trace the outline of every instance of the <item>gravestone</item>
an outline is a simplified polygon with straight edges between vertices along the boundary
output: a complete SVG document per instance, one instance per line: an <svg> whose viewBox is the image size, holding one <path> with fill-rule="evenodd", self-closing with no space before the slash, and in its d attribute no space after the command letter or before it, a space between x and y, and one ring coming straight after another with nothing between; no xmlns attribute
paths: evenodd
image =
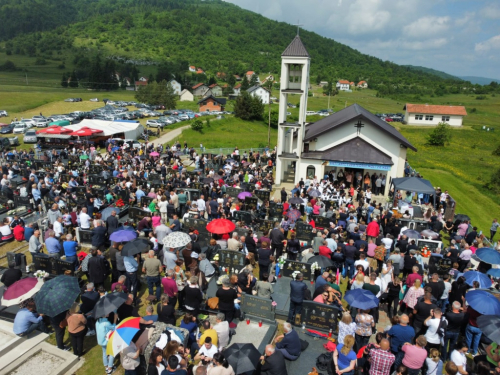
<svg viewBox="0 0 500 375"><path fill-rule="evenodd" d="M259 228L258 226L259 231L264 232L270 230L274 227L274 221L268 220L262 220L259 224Z"/></svg>
<svg viewBox="0 0 500 375"><path fill-rule="evenodd" d="M142 196L141 199L140 206L142 207L147 206L155 199L147 196Z"/></svg>
<svg viewBox="0 0 500 375"><path fill-rule="evenodd" d="M241 269L245 267L245 258L246 260L245 254L237 251L229 250L218 250L219 258L219 262L218 260L219 267L229 268L230 273L238 273Z"/></svg>
<svg viewBox="0 0 500 375"><path fill-rule="evenodd" d="M55 271L57 275L61 275L65 274L66 270L71 272L71 276L74 276L74 264L71 262L66 261L61 259L53 259L53 266L55 266Z"/></svg>
<svg viewBox="0 0 500 375"><path fill-rule="evenodd" d="M247 225L251 225L252 223L252 217L250 213L249 212L241 211L234 211L233 214L234 218L238 221L242 221L243 222Z"/></svg>
<svg viewBox="0 0 500 375"><path fill-rule="evenodd" d="M248 234L248 229L242 228L235 228L234 232L236 232L240 238L242 236L247 236Z"/></svg>
<svg viewBox="0 0 500 375"><path fill-rule="evenodd" d="M62 182L66 182L67 184L70 180L72 176L68 174L60 174L60 181Z"/></svg>
<svg viewBox="0 0 500 375"><path fill-rule="evenodd" d="M110 184L115 185L119 183L120 182L120 178L116 177L110 177L109 182L110 180Z"/></svg>
<svg viewBox="0 0 500 375"><path fill-rule="evenodd" d="M14 203L15 207L25 206L29 208L33 207L29 197L23 197L16 195L14 195Z"/></svg>
<svg viewBox="0 0 500 375"><path fill-rule="evenodd" d="M269 201L270 197L270 192L266 190L255 190L254 193L255 196L259 199L264 202L265 201Z"/></svg>
<svg viewBox="0 0 500 375"><path fill-rule="evenodd" d="M273 205L270 205L269 213L269 217L281 219L283 216L283 205L281 204L277 204Z"/></svg>
<svg viewBox="0 0 500 375"><path fill-rule="evenodd" d="M15 264L15 269L19 269L20 270L24 273L26 270L26 255L24 254L17 254L13 252L7 252L7 260L9 265L11 264Z"/></svg>
<svg viewBox="0 0 500 375"><path fill-rule="evenodd" d="M201 194L201 191L197 189L183 189L183 190L186 194L189 202L190 201L193 203L200 198Z"/></svg>
<svg viewBox="0 0 500 375"><path fill-rule="evenodd" d="M327 218L319 215L313 215L312 218L314 220L316 227L327 228L331 227L330 226L330 219Z"/></svg>
<svg viewBox="0 0 500 375"><path fill-rule="evenodd" d="M194 182L192 183L191 184L191 185L194 189L199 190L201 190L203 188L204 184L199 182Z"/></svg>
<svg viewBox="0 0 500 375"><path fill-rule="evenodd" d="M306 327L312 329L324 331L329 331L331 328L334 332L336 330L337 320L339 309L335 306L323 304L311 301L303 301L301 314L300 319L301 322L305 323Z"/></svg>
<svg viewBox="0 0 500 375"><path fill-rule="evenodd" d="M9 180L13 190L14 190L22 186L27 184L27 181L25 180L20 176L19 176Z"/></svg>
<svg viewBox="0 0 500 375"><path fill-rule="evenodd" d="M242 190L238 188L230 187L226 187L226 194L231 197L236 198L241 191L242 193Z"/></svg>
<svg viewBox="0 0 500 375"><path fill-rule="evenodd" d="M89 183L92 184L97 184L102 186L102 185L106 184L106 181L102 176L98 175L89 175L88 178Z"/></svg>
<svg viewBox="0 0 500 375"><path fill-rule="evenodd" d="M417 242L418 249L421 251L424 246L427 246L429 250L433 253L435 253L437 248L442 248L442 241L431 240L423 239L418 239Z"/></svg>
<svg viewBox="0 0 500 375"><path fill-rule="evenodd" d="M79 241L80 243L84 243L91 244L92 242L92 232L91 230L79 229L79 237L80 237Z"/></svg>
<svg viewBox="0 0 500 375"><path fill-rule="evenodd" d="M130 218L135 220L138 221L142 220L144 217L149 216L152 214L148 211L146 211L136 207L130 207L128 213Z"/></svg>
<svg viewBox="0 0 500 375"><path fill-rule="evenodd" d="M53 268L51 260L52 258L45 254L32 254L32 257L35 268L35 271L41 270L46 272L50 274L51 276L53 273Z"/></svg>
<svg viewBox="0 0 500 375"><path fill-rule="evenodd" d="M258 199L253 197L245 197L245 205L246 211L254 210L258 209L257 208Z"/></svg>
<svg viewBox="0 0 500 375"><path fill-rule="evenodd" d="M275 318L275 314L272 307L272 301L270 298L266 298L255 296L248 294L242 294L241 299L241 310L246 316L273 321Z"/></svg>
<svg viewBox="0 0 500 375"><path fill-rule="evenodd" d="M286 260L282 270L280 272L283 277L292 277L293 272L298 271L302 273L304 281L311 281L311 264L296 261Z"/></svg>
<svg viewBox="0 0 500 375"><path fill-rule="evenodd" d="M312 239L314 235L313 231L312 233L313 228L311 225L303 223L304 222L297 222L296 225L296 231L297 235L296 238L300 240L303 240L308 241Z"/></svg>

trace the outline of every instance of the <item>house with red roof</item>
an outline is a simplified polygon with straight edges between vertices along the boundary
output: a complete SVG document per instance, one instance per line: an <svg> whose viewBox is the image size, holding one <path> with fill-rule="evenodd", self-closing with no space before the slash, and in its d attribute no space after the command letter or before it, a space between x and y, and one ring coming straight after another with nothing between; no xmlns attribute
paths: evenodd
<svg viewBox="0 0 500 375"><path fill-rule="evenodd" d="M208 95L203 98L198 102L199 106L199 112L207 112L220 111L224 111L224 110L226 103L226 99L224 98L217 98L211 95Z"/></svg>
<svg viewBox="0 0 500 375"><path fill-rule="evenodd" d="M422 104L413 104L407 103L404 108L405 112L405 120L408 125L433 126L437 125L440 123L446 123L452 126L462 126L463 123L463 119L467 114L466 110L464 106L434 105Z"/></svg>
<svg viewBox="0 0 500 375"><path fill-rule="evenodd" d="M139 87L143 86L147 86L148 82L148 79L144 77L140 77L138 81L135 81L135 91L138 91Z"/></svg>
<svg viewBox="0 0 500 375"><path fill-rule="evenodd" d="M198 83L198 84L192 87L192 92L194 96L205 96L206 94L208 90L209 92L209 87L207 86L203 83Z"/></svg>
<svg viewBox="0 0 500 375"><path fill-rule="evenodd" d="M368 85L366 81L362 80L363 81L360 81L357 85L358 88L368 88Z"/></svg>
<svg viewBox="0 0 500 375"><path fill-rule="evenodd" d="M222 96L222 88L217 84L215 83L211 85L210 84L209 88L214 96Z"/></svg>
<svg viewBox="0 0 500 375"><path fill-rule="evenodd" d="M194 66L189 66L189 71L192 72L196 72L196 67Z"/></svg>
<svg viewBox="0 0 500 375"><path fill-rule="evenodd" d="M350 81L346 80L339 80L336 85L336 88L340 91L345 91L350 90Z"/></svg>
<svg viewBox="0 0 500 375"><path fill-rule="evenodd" d="M235 85L233 89L233 94L236 95L240 95L241 93L241 88L242 84L240 82L239 84Z"/></svg>
<svg viewBox="0 0 500 375"><path fill-rule="evenodd" d="M196 71L197 74L204 74L204 71L200 68L199 67Z"/></svg>
<svg viewBox="0 0 500 375"><path fill-rule="evenodd" d="M260 79L259 78L254 71L247 71L245 75L248 81L250 82L253 76L255 75L257 79L257 82L260 82Z"/></svg>

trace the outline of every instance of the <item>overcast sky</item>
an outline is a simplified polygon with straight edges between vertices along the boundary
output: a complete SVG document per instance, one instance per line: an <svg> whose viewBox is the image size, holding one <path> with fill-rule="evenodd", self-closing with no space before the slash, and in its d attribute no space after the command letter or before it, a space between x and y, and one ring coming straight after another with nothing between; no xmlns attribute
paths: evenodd
<svg viewBox="0 0 500 375"><path fill-rule="evenodd" d="M500 79L500 0L225 0L274 20L296 24L298 19L305 29L336 40L358 50L363 53L401 64L418 65L444 71L450 74L461 76L478 76Z"/></svg>

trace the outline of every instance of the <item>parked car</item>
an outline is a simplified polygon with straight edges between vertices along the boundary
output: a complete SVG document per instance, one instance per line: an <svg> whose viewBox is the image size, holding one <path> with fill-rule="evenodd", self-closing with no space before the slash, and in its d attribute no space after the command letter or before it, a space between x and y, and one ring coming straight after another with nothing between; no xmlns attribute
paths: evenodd
<svg viewBox="0 0 500 375"><path fill-rule="evenodd" d="M1 126L0 129L0 134L7 134L12 133L13 130L15 126L15 124L6 124L8 125Z"/></svg>
<svg viewBox="0 0 500 375"><path fill-rule="evenodd" d="M30 129L24 133L23 142L26 143L36 143L37 141L36 131Z"/></svg>
<svg viewBox="0 0 500 375"><path fill-rule="evenodd" d="M162 122L157 120L147 120L146 125L148 127L160 127L162 126Z"/></svg>
<svg viewBox="0 0 500 375"><path fill-rule="evenodd" d="M17 137L11 137L16 139L15 140L17 140L17 143L15 143L14 144L14 139L11 142L10 138L4 137L0 137L0 152L2 152L7 151L11 149L13 145L17 145L19 144L19 140L18 142Z"/></svg>
<svg viewBox="0 0 500 375"><path fill-rule="evenodd" d="M30 127L27 124L23 123L20 123L16 124L13 130L13 133L16 134L21 134L25 133Z"/></svg>
<svg viewBox="0 0 500 375"><path fill-rule="evenodd" d="M185 114L181 114L177 117L181 120L184 121L189 120L189 116Z"/></svg>
<svg viewBox="0 0 500 375"><path fill-rule="evenodd" d="M394 120L392 118L388 117L387 116L384 120L387 122L393 122Z"/></svg>
<svg viewBox="0 0 500 375"><path fill-rule="evenodd" d="M0 110L0 117L6 117L8 116L8 112L5 110Z"/></svg>
<svg viewBox="0 0 500 375"><path fill-rule="evenodd" d="M92 98L90 99L89 100L89 101L94 102L99 102L99 99L97 98Z"/></svg>
<svg viewBox="0 0 500 375"><path fill-rule="evenodd" d="M31 119L23 119L18 122L28 125L29 129L30 128L36 125L35 121Z"/></svg>
<svg viewBox="0 0 500 375"><path fill-rule="evenodd" d="M46 119L42 120L36 122L36 127L47 127L48 125L51 121L50 121Z"/></svg>

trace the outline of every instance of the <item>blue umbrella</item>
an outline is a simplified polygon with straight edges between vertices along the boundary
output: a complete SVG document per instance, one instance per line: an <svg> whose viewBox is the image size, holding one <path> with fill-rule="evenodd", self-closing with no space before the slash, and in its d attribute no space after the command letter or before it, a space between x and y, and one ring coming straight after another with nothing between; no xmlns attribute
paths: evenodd
<svg viewBox="0 0 500 375"><path fill-rule="evenodd" d="M482 261L489 264L500 264L500 252L492 248L481 248L476 251L475 255Z"/></svg>
<svg viewBox="0 0 500 375"><path fill-rule="evenodd" d="M471 286L472 286L474 281L478 281L480 285L480 288L486 289L490 287L491 287L492 283L489 277L486 275L480 272L476 271L469 271L462 274L465 278L466 283Z"/></svg>
<svg viewBox="0 0 500 375"><path fill-rule="evenodd" d="M493 269L493 268L487 271L488 276L489 275L495 278L500 278L500 269Z"/></svg>
<svg viewBox="0 0 500 375"><path fill-rule="evenodd" d="M483 315L500 315L500 301L492 294L485 290L479 290L475 289L477 290L472 290L466 293L465 298L471 308L475 310L479 313Z"/></svg>
<svg viewBox="0 0 500 375"><path fill-rule="evenodd" d="M110 150L113 152L116 151L120 149L120 147L114 147Z"/></svg>
<svg viewBox="0 0 500 375"><path fill-rule="evenodd" d="M127 230L120 230L113 232L110 236L110 240L114 242L124 242L133 240L137 237L137 233Z"/></svg>
<svg viewBox="0 0 500 375"><path fill-rule="evenodd" d="M358 308L366 310L377 307L379 304L379 300L374 294L367 290L361 289L355 289L353 290L347 291L344 298L347 303L352 307Z"/></svg>

